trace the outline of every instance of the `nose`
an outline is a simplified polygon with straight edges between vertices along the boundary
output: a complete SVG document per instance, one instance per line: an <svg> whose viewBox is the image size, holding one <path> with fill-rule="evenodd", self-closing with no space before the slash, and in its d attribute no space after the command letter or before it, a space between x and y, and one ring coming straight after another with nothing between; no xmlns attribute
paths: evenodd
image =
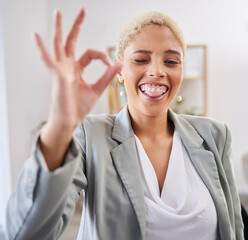
<svg viewBox="0 0 248 240"><path fill-rule="evenodd" d="M149 73L148 75L149 77L158 78L164 78L165 76L165 74L163 73Z"/></svg>
<svg viewBox="0 0 248 240"><path fill-rule="evenodd" d="M147 71L147 76L153 78L164 78L166 75L165 69L164 67L164 63L163 65L160 63L154 63L150 65Z"/></svg>

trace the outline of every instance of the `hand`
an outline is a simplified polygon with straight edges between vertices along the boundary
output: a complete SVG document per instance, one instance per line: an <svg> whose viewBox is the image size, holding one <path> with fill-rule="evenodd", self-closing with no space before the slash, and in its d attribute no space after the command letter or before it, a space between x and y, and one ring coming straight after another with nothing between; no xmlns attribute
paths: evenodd
<svg viewBox="0 0 248 240"><path fill-rule="evenodd" d="M74 129L89 112L95 103L109 83L120 70L121 66L117 64L113 66L110 65L105 54L101 52L93 50L87 50L77 61L75 58L76 41L78 37L81 26L85 16L85 11L82 7L67 37L65 45L63 47L62 38L62 14L58 11L56 12L55 17L54 35L53 42L54 57L52 58L45 47L40 36L36 32L34 35L43 60L47 67L51 70L53 78L52 94L51 99L51 104L48 122L55 127L65 129ZM98 59L108 66L107 70L101 78L94 84L87 84L82 77L84 70L93 59Z"/></svg>
<svg viewBox="0 0 248 240"><path fill-rule="evenodd" d="M48 121L42 129L40 137L40 147L50 171L54 170L62 165L64 156L71 140L74 129L89 112L108 84L121 69L121 66L117 64L113 66L110 65L105 54L101 52L93 50L87 50L77 61L75 58L76 41L78 37L81 26L85 16L85 11L82 7L69 33L64 47L62 41L62 15L58 10L55 15L55 22L53 44L54 57L51 57L46 49L40 36L36 32L34 36L43 60L52 73L53 78L50 111ZM107 65L107 70L94 85L86 83L82 77L84 70L93 59L98 59Z"/></svg>

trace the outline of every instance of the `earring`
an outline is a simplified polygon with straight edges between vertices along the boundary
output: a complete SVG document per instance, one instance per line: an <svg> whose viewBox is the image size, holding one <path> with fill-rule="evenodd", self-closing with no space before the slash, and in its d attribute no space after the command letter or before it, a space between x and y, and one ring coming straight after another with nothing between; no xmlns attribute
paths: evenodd
<svg viewBox="0 0 248 240"><path fill-rule="evenodd" d="M125 91L123 90L120 91L120 96L123 96L121 97L125 96Z"/></svg>
<svg viewBox="0 0 248 240"><path fill-rule="evenodd" d="M181 103L183 99L181 95L177 95L177 102L180 103Z"/></svg>
<svg viewBox="0 0 248 240"><path fill-rule="evenodd" d="M183 100L182 96L181 95L182 90L183 90L181 86L179 90L179 92L178 90L176 101L177 99L177 103L181 103Z"/></svg>

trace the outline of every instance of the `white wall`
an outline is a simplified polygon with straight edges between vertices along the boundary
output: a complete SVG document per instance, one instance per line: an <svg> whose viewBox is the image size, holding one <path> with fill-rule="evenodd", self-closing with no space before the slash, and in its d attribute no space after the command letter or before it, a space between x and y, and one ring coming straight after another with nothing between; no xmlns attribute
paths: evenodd
<svg viewBox="0 0 248 240"><path fill-rule="evenodd" d="M15 185L19 172L25 160L28 156L32 139L32 130L38 125L41 120L46 118L47 112L47 107L49 103L49 95L50 83L49 75L45 68L41 65L37 53L30 35L33 29L45 33L45 40L47 40L48 17L47 4L45 0L39 1L26 0L22 1L8 0L3 0L4 33L6 61L7 93L10 142L10 151L12 175L12 183Z"/></svg>
<svg viewBox="0 0 248 240"><path fill-rule="evenodd" d="M7 117L8 113L7 108L6 85L4 55L4 44L2 36L2 28L3 24L2 19L2 4L1 0L0 1L0 113L1 111L0 118L0 174L0 240L3 233L2 232L5 227L5 210L8 198L11 192L10 171L9 145L8 130L8 122Z"/></svg>
<svg viewBox="0 0 248 240"><path fill-rule="evenodd" d="M87 48L95 48L105 51L107 47L115 44L120 27L131 17L141 12L149 10L160 10L174 17L184 31L188 43L200 43L207 44L208 48L208 115L219 120L227 123L231 129L233 137L234 162L239 190L248 193L248 186L243 173L241 161L242 155L248 151L248 142L246 138L248 131L248 113L246 107L248 103L247 93L248 85L248 0L242 0L190 0L186 1L178 0L173 1L163 0L151 0L138 1L128 0L124 1L112 0L99 1L93 0L83 0L88 14L84 24L77 49L79 55ZM8 91L10 136L11 147L12 177L14 184L21 166L29 153L32 136L31 131L42 120L46 118L48 110L50 86L50 78L48 73L37 56L38 56L29 37L31 31L35 29L43 35L46 43L50 45L52 18L53 8L58 7L64 14L64 32L67 33L76 13L82 4L81 0L68 1L52 0L48 1L40 0L33 1L29 0L21 1L5 0L5 25L8 26L5 30L6 52L6 68L8 83L7 87ZM101 64L94 64L86 73L86 78L90 82L94 81L103 69ZM92 112L96 113L107 112L107 96L106 91Z"/></svg>

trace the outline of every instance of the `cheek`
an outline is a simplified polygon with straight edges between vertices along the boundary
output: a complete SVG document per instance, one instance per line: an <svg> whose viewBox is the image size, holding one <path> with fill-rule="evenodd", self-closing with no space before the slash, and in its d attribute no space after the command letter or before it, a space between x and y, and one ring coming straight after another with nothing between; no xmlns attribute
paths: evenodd
<svg viewBox="0 0 248 240"><path fill-rule="evenodd" d="M125 86L126 85L135 85L139 80L142 76L142 74L139 68L138 70L137 67L134 67L130 64L123 67L122 72L122 74Z"/></svg>
<svg viewBox="0 0 248 240"><path fill-rule="evenodd" d="M128 78L128 79L124 81L124 85L127 95L128 95L132 94L131 95L135 92L136 92L136 85L134 81L131 80L133 79Z"/></svg>
<svg viewBox="0 0 248 240"><path fill-rule="evenodd" d="M124 83L123 81L124 85L126 91L127 97L131 96L135 94L135 95L137 94L139 79L138 73L136 73L132 71L129 70L127 71L123 74Z"/></svg>
<svg viewBox="0 0 248 240"><path fill-rule="evenodd" d="M175 70L177 71L172 71L171 73L172 79L174 80L174 84L175 83L181 84L183 77L183 69L181 68L179 69Z"/></svg>

